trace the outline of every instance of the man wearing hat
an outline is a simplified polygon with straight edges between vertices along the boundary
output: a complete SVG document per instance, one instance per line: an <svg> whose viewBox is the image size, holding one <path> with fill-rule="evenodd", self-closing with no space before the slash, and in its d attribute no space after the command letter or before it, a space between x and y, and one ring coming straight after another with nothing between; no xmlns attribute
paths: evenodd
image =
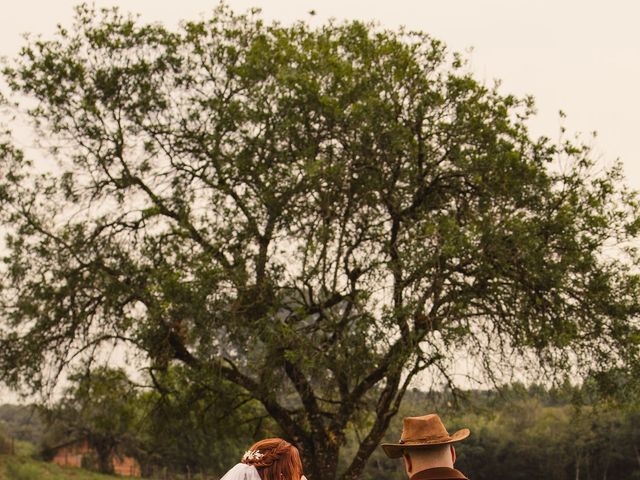
<svg viewBox="0 0 640 480"><path fill-rule="evenodd" d="M456 459L456 455L453 443L460 441L468 437L470 433L469 429L462 429L450 435L437 414L430 414L424 416L403 418L403 429L400 441L396 444L381 444L388 457L393 458L404 457L405 467L410 480L432 480L467 479L461 472L453 468Z"/></svg>

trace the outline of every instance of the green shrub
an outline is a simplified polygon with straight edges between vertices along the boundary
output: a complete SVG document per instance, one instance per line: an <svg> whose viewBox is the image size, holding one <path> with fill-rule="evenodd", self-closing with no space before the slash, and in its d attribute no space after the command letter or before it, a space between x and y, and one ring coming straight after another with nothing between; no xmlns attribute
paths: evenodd
<svg viewBox="0 0 640 480"><path fill-rule="evenodd" d="M7 464L6 469L7 475L9 479L14 480L40 480L42 472L40 468L36 465L29 463L12 462Z"/></svg>

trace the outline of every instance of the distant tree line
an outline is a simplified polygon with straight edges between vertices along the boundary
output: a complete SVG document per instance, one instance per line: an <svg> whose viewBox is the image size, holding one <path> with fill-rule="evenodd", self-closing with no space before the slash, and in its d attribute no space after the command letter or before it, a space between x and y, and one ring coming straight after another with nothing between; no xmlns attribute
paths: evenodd
<svg viewBox="0 0 640 480"><path fill-rule="evenodd" d="M526 388L514 384L500 393L481 391L467 392L467 397L460 405L446 409L446 395L441 404L447 426L451 430L465 426L471 429L472 435L456 447L458 456L457 466L472 480L506 479L511 480L553 480L640 479L640 403L637 396L620 400L607 400L591 395L588 388L579 389L569 386L559 389L548 389L538 386ZM381 451L375 453L366 469L364 478L372 480L398 480L406 478L400 462L387 459ZM431 410L429 396L421 392L414 392L405 399L402 410L389 429L388 440L396 440L401 430L401 416L426 413Z"/></svg>
<svg viewBox="0 0 640 480"><path fill-rule="evenodd" d="M514 384L497 391L438 392L408 391L397 417L393 420L385 440L394 441L400 436L402 417L438 411L451 430L465 425L473 431L471 437L457 446L459 468L474 480L499 478L508 479L591 480L613 478L640 479L640 403L636 394L618 399L604 399L587 385L579 388L568 384L558 389ZM217 391L199 388L196 379L187 378L183 369L170 370L163 383L174 387L165 391L142 391L131 384L122 371L104 369L93 373L73 376L74 384L53 408L34 415L31 407L0 405L0 417L8 434L39 443L45 452L58 443L81 436L91 441L99 456L108 457L111 449L123 447L140 460L146 473L168 472L178 478L189 473L221 474L238 460L244 451L256 438L283 434L255 402L244 397L231 385L220 385ZM368 480L400 480L406 478L400 461L387 459L379 448L373 453L361 477ZM345 469L362 433L355 426L349 431L338 471ZM373 414L363 411L360 424L366 425ZM44 419L49 424L44 435L40 430Z"/></svg>
<svg viewBox="0 0 640 480"><path fill-rule="evenodd" d="M33 406L6 404L0 404L0 436L6 439L11 438L18 440L27 441L37 445L41 443L43 432L46 428L39 410Z"/></svg>

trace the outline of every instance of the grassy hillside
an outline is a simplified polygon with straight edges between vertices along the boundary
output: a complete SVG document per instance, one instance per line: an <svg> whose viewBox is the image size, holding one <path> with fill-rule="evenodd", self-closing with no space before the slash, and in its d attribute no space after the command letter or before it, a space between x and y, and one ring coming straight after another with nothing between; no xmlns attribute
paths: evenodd
<svg viewBox="0 0 640 480"><path fill-rule="evenodd" d="M63 468L51 463L37 461L29 457L2 455L0 458L0 480L102 480L114 480L113 476L102 475L76 468Z"/></svg>
<svg viewBox="0 0 640 480"><path fill-rule="evenodd" d="M33 445L27 442L18 441L15 445L16 449L16 455L0 455L0 480L114 480L115 477L93 473L86 470L75 468L63 468L51 463L44 462L33 459L32 455L34 451Z"/></svg>

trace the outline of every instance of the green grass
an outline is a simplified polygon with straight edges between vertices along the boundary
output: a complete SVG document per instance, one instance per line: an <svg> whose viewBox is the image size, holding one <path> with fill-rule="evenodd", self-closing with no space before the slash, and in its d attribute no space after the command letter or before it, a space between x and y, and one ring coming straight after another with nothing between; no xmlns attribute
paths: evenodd
<svg viewBox="0 0 640 480"><path fill-rule="evenodd" d="M24 455L2 455L0 458L0 480L114 480L114 478L124 478L99 474L78 468L66 468L50 463L39 461Z"/></svg>

